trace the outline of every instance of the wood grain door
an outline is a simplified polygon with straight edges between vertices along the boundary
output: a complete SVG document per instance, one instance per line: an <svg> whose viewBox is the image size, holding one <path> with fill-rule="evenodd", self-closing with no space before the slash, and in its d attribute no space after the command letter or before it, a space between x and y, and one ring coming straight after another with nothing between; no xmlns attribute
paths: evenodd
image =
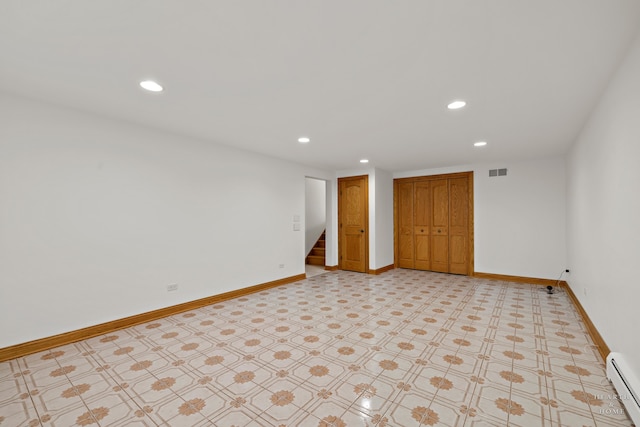
<svg viewBox="0 0 640 427"><path fill-rule="evenodd" d="M414 226L415 246L415 269L424 270L432 270L432 259L431 252L432 244L431 240L432 230L431 226L432 222L431 208L432 204L432 185L427 181L423 182L416 182L414 185L414 204L415 208L414 213L415 222Z"/></svg>
<svg viewBox="0 0 640 427"><path fill-rule="evenodd" d="M339 195L338 199L339 221L339 265L341 269L365 273L368 269L368 176L363 176L338 179Z"/></svg>
<svg viewBox="0 0 640 427"><path fill-rule="evenodd" d="M397 217L398 253L398 266L402 268L415 268L415 254L414 231L414 182L406 182L397 185L397 200L396 213Z"/></svg>
<svg viewBox="0 0 640 427"><path fill-rule="evenodd" d="M473 172L468 172L450 174L396 179L394 185L395 261L396 267L469 275L473 275Z"/></svg>
<svg viewBox="0 0 640 427"><path fill-rule="evenodd" d="M448 181L445 179L431 181L431 189L432 201L431 212L432 216L431 237L431 270L439 272L449 272L449 240L448 236L449 216L449 206Z"/></svg>
<svg viewBox="0 0 640 427"><path fill-rule="evenodd" d="M449 179L449 272L456 274L469 274L468 269L468 223L469 225L468 179L464 178Z"/></svg>

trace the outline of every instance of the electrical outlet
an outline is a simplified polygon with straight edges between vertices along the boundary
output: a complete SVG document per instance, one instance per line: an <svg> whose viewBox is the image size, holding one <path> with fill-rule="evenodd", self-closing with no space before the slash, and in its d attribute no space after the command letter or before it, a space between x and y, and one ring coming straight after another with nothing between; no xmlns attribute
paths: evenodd
<svg viewBox="0 0 640 427"><path fill-rule="evenodd" d="M587 296L588 292L587 293L587 288L583 288L583 292L584 296Z"/></svg>
<svg viewBox="0 0 640 427"><path fill-rule="evenodd" d="M281 268L281 269L285 267L285 264L279 264L279 268Z"/></svg>
<svg viewBox="0 0 640 427"><path fill-rule="evenodd" d="M167 291L170 292L177 291L178 289L178 284L171 284L167 286Z"/></svg>

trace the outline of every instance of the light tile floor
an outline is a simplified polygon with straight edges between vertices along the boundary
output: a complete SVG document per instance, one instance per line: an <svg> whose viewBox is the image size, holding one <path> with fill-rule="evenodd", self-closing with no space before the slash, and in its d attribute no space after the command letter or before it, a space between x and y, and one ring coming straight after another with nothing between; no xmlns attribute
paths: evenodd
<svg viewBox="0 0 640 427"><path fill-rule="evenodd" d="M604 365L573 306L564 291L548 296L542 287L399 269L376 276L345 272L331 272L280 287L0 364L0 427L9 426L279 426L343 427L348 426L632 426L616 400L607 400L614 392L605 378Z"/></svg>
<svg viewBox="0 0 640 427"><path fill-rule="evenodd" d="M323 266L312 265L306 264L305 267L305 273L307 278L310 278L318 275L327 273L329 271L325 270L325 267Z"/></svg>

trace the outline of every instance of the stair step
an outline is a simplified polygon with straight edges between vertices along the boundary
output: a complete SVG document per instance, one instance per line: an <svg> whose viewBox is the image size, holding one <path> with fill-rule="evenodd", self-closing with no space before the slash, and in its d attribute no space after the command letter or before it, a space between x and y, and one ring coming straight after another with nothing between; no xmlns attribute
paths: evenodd
<svg viewBox="0 0 640 427"><path fill-rule="evenodd" d="M326 243L325 241L326 231L324 231L316 242L314 246L311 250L309 254L306 258L306 264L314 265L318 265L325 266L325 251Z"/></svg>
<svg viewBox="0 0 640 427"><path fill-rule="evenodd" d="M319 265L324 266L325 264L325 257L323 256L309 255L306 259L306 264L315 265Z"/></svg>

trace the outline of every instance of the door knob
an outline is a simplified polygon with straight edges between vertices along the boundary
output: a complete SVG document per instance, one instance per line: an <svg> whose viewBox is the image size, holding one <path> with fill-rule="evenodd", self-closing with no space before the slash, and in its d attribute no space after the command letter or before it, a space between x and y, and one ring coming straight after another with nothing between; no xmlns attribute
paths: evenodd
<svg viewBox="0 0 640 427"><path fill-rule="evenodd" d="M364 232L363 228L362 230L360 230L361 233L365 233Z"/></svg>

